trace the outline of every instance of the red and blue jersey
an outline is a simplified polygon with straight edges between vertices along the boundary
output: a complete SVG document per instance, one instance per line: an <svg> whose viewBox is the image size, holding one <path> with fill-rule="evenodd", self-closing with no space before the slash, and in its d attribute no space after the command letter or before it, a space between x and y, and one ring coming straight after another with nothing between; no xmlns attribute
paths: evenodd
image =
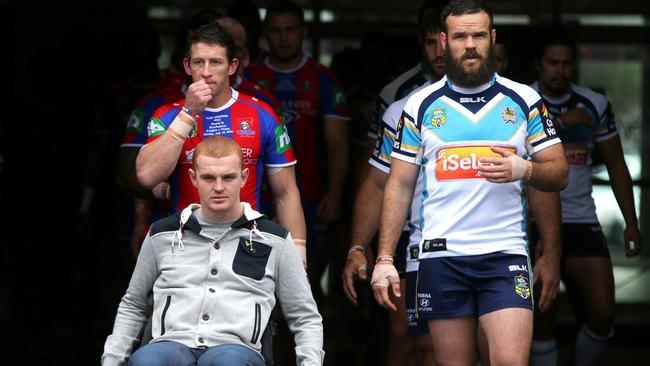
<svg viewBox="0 0 650 366"><path fill-rule="evenodd" d="M286 124L289 135L294 146L298 164L296 169L298 184L303 200L308 201L318 201L326 193L327 185L327 164L326 147L324 139L323 122L324 117L332 117L342 119L348 119L349 115L338 79L335 74L309 57L304 56L300 64L292 70L279 70L270 65L268 59L253 66L247 73L247 77L272 92L281 103L283 111L282 121Z"/></svg>
<svg viewBox="0 0 650 366"><path fill-rule="evenodd" d="M206 108L198 120L196 126L185 141L175 170L169 178L171 193L172 211L200 201L196 188L192 185L188 172L192 165L192 158L195 147L205 138L216 135L227 136L239 144L242 150L244 161L244 167L249 169L249 176L246 183L241 190L241 200L249 203L254 207L259 206L260 190L264 167L281 168L296 164L293 151L287 131L273 110L265 103L256 98L232 90L232 98L221 108ZM154 114L149 123L147 144L152 142L164 133L180 111L185 101L181 100L175 103L162 106Z"/></svg>
<svg viewBox="0 0 650 366"><path fill-rule="evenodd" d="M147 142L147 124L156 110L161 106L172 103L184 98L184 94L186 89L185 76L180 76L170 80L170 82L148 94L139 100L128 119L126 129L122 137L121 147L141 147Z"/></svg>

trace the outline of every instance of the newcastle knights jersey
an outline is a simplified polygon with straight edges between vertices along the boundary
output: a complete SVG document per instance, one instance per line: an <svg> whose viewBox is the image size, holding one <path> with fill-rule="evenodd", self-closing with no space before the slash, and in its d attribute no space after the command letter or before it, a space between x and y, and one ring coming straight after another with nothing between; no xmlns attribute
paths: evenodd
<svg viewBox="0 0 650 366"><path fill-rule="evenodd" d="M247 73L249 79L254 80L263 87L273 92L274 96L281 102L283 111L282 121L286 124L295 152L298 163L296 170L297 174L297 182L303 199L307 201L318 201L326 191L327 183L327 159L323 128L323 117L333 117L341 119L349 119L348 113L338 79L331 71L324 67L308 56L304 56L300 64L292 70L280 70L273 67L267 59L253 66Z"/></svg>
<svg viewBox="0 0 650 366"><path fill-rule="evenodd" d="M198 194L189 177L188 171L192 166L192 158L195 147L205 138L216 135L227 136L239 144L242 150L244 159L244 167L249 169L249 177L241 192L241 200L249 203L254 207L259 206L260 188L265 166L276 168L291 166L296 164L290 140L285 127L280 121L274 111L265 103L257 99L232 90L232 97L225 105L217 109L206 108L197 122L196 126L184 143L176 169L169 178L172 201L172 209L175 210L200 201ZM148 126L148 144L161 136L176 117L184 104L184 99L175 103L161 107L154 114Z"/></svg>

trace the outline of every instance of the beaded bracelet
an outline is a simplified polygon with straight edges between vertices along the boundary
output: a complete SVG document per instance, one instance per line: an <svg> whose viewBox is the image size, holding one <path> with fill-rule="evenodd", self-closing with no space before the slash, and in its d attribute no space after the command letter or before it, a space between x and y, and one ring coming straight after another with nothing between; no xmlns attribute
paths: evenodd
<svg viewBox="0 0 650 366"><path fill-rule="evenodd" d="M355 245L349 248L348 255L354 252L360 252L361 254L365 254L365 248L359 245Z"/></svg>
<svg viewBox="0 0 650 366"><path fill-rule="evenodd" d="M184 106L181 107L182 111L186 113L194 119L195 121L199 119L200 115L197 113L193 111L184 105Z"/></svg>
<svg viewBox="0 0 650 366"><path fill-rule="evenodd" d="M391 256L378 256L375 261L375 264L379 263L377 262L385 261L393 263L394 262L394 258Z"/></svg>

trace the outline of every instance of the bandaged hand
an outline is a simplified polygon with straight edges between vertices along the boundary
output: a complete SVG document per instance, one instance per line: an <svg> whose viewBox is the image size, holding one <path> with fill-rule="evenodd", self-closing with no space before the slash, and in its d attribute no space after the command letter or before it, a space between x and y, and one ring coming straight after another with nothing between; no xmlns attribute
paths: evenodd
<svg viewBox="0 0 650 366"><path fill-rule="evenodd" d="M478 168L479 174L489 181L495 183L507 183L522 180L530 180L532 173L532 162L526 160L515 154L510 150L505 148L492 146L491 150L503 156L499 158L484 157L479 160Z"/></svg>
<svg viewBox="0 0 650 366"><path fill-rule="evenodd" d="M396 297L401 297L399 274L392 263L380 262L374 266L371 282L374 296L379 305L396 312L397 308L390 300L388 294L388 286L392 287L392 291Z"/></svg>
<svg viewBox="0 0 650 366"><path fill-rule="evenodd" d="M360 251L352 250L347 254L346 263L342 273L343 287L344 292L351 302L356 305L358 301L357 294L354 285L356 279L367 280L367 260L365 254Z"/></svg>

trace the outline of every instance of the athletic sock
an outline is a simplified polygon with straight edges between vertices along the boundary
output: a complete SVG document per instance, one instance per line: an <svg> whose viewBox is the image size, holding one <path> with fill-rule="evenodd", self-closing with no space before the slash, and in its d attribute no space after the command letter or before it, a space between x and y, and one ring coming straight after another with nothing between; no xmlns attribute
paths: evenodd
<svg viewBox="0 0 650 366"><path fill-rule="evenodd" d="M601 336L597 335L588 329L586 325L583 325L576 338L575 359L575 366L588 366L593 365L603 352L609 340L614 334L614 330L612 328L607 336Z"/></svg>
<svg viewBox="0 0 650 366"><path fill-rule="evenodd" d="M550 340L533 340L531 348L531 366L557 366L557 346L555 338Z"/></svg>

